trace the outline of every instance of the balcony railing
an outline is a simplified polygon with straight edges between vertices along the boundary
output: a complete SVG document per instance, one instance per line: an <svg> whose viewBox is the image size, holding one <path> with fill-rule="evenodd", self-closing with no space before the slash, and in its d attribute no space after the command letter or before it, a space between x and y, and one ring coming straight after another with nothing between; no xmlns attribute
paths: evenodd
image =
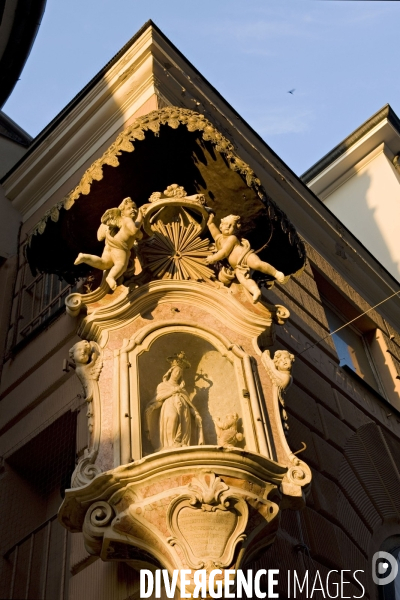
<svg viewBox="0 0 400 600"><path fill-rule="evenodd" d="M8 336L7 355L20 344L29 338L32 333L40 330L40 327L59 314L64 308L65 297L75 288L54 274L40 274L32 276L28 263L22 258L22 263L18 271L13 300L11 322Z"/></svg>
<svg viewBox="0 0 400 600"><path fill-rule="evenodd" d="M8 598L11 600L15 599L54 600L62 600L66 599L68 544L68 532L57 522L57 515L54 515L8 549L4 556L5 560L10 563L11 578Z"/></svg>

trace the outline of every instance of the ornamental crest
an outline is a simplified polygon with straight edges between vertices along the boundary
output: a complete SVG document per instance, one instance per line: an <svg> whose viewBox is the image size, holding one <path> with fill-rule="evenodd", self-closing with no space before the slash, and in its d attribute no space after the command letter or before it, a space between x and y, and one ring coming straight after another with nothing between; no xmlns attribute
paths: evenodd
<svg viewBox="0 0 400 600"><path fill-rule="evenodd" d="M232 563L235 549L238 543L247 538L244 533L248 519L248 507L243 498L233 493L230 489L221 479L211 472L203 471L188 487L187 493L179 496L172 501L169 507L167 515L168 525L173 535L168 541L172 545L178 545L183 551L188 564L191 568L211 570L215 568L226 568Z"/></svg>

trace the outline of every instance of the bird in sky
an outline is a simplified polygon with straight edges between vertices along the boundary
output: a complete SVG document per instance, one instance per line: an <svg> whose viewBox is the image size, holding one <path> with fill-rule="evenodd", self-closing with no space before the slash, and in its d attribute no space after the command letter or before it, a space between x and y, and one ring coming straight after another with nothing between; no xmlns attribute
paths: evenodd
<svg viewBox="0 0 400 600"><path fill-rule="evenodd" d="M295 88L293 89L288 91L287 93L294 95L293 94L295 90Z"/></svg>

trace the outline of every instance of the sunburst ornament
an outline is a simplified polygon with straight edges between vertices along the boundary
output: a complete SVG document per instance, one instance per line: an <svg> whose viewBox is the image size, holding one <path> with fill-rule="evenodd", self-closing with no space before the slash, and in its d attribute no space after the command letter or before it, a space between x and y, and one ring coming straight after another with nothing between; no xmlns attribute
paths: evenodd
<svg viewBox="0 0 400 600"><path fill-rule="evenodd" d="M206 227L210 209L205 205L205 198L203 194L196 194L188 196L183 187L176 184L171 184L162 192L153 192L149 199L149 203L142 208L144 215L143 227L150 238L141 244L141 255L146 265L157 278L180 280L209 280L216 277L214 270L206 265L205 259L210 253L210 239L200 237Z"/></svg>
<svg viewBox="0 0 400 600"><path fill-rule="evenodd" d="M205 265L205 258L210 254L210 240L199 238L199 225L192 223L184 227L181 223L174 222L165 224L159 220L151 238L145 242L144 254L146 259L147 266L157 278L180 280L208 280L215 276L214 271Z"/></svg>

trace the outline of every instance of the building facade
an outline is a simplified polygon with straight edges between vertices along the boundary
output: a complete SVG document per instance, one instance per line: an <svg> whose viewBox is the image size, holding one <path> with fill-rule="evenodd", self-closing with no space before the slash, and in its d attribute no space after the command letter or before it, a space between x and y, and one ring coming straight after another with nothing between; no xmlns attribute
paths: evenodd
<svg viewBox="0 0 400 600"><path fill-rule="evenodd" d="M139 570L148 569L279 569L279 598L294 597L286 573L294 574L309 587L296 597L323 598L329 585L331 596L376 598L394 591L372 582L372 556L381 549L396 554L400 543L400 479L397 466L400 453L400 367L399 286L394 272L346 227L346 220L317 197L310 177L304 185L150 21L45 129L1 181L3 195L21 221L15 251L6 256L0 268L2 301L0 332L4 356L1 375L0 430L2 532L0 598L128 599L140 597Z"/></svg>

